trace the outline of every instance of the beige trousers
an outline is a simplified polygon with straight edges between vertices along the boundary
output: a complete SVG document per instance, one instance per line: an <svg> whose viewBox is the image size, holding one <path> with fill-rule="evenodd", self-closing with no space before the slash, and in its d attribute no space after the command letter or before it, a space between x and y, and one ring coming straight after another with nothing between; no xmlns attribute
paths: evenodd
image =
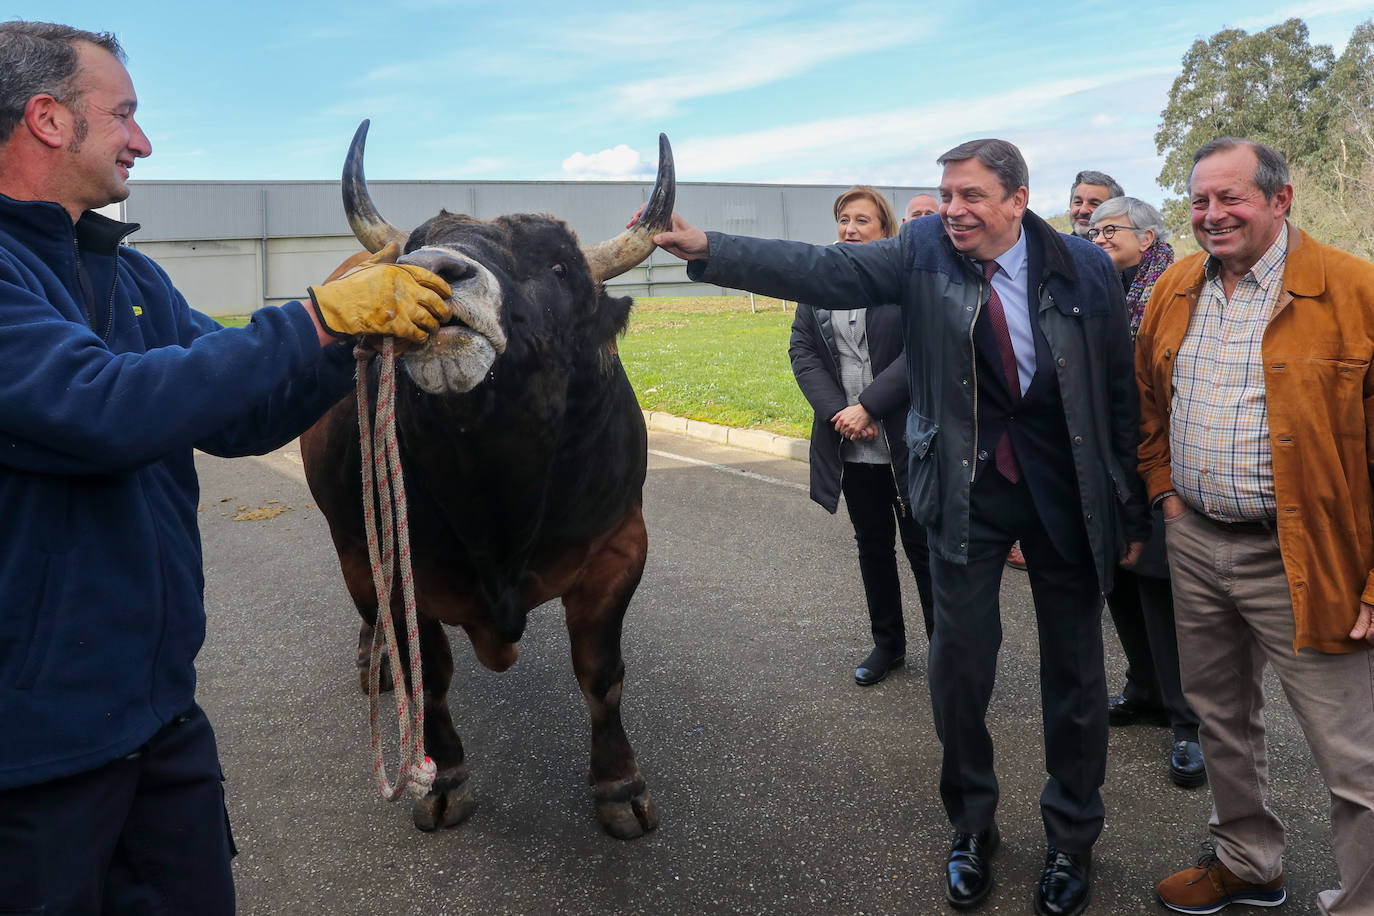
<svg viewBox="0 0 1374 916"><path fill-rule="evenodd" d="M1342 888L1321 892L1317 905L1330 916L1374 916L1374 651L1330 655L1309 649L1293 652L1294 623L1288 583L1275 534L1227 533L1190 510L1165 524L1174 593L1182 684L1188 702L1201 720L1200 735L1214 802L1210 825L1219 858L1240 878L1260 884L1283 873L1284 827L1266 802L1268 782L1262 684L1265 664L1273 666L1330 794L1334 852ZM1358 607L1350 608L1352 627Z"/></svg>

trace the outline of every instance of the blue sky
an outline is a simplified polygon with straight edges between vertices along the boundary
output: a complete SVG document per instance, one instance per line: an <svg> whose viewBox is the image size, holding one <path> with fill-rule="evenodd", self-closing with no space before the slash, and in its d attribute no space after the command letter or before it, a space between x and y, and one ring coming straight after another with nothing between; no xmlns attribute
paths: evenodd
<svg viewBox="0 0 1374 916"><path fill-rule="evenodd" d="M125 46L153 156L138 163L133 179L337 179L348 140L361 118L372 118L367 163L368 178L541 180L643 177L651 173L658 131L669 134L683 181L939 184L938 154L967 138L998 135L1019 144L1031 169L1031 207L1049 214L1065 209L1072 176L1082 167L1106 170L1136 196L1157 203L1162 199L1153 134L1183 54L1193 41L1232 26L1255 32L1294 15L1306 20L1313 39L1341 51L1355 24L1374 15L1372 0L1281 0L1275 8L1244 0L1049 3L810 2L806 0L695 0L686 4L437 0L194 3L8 0L7 18L50 19L89 29L115 31ZM690 219L690 197L678 207Z"/></svg>

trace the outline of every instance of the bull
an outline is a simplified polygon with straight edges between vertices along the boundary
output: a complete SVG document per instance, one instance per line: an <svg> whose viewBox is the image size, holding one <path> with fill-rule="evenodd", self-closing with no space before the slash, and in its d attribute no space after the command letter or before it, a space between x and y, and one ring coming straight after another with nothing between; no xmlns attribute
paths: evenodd
<svg viewBox="0 0 1374 916"><path fill-rule="evenodd" d="M403 252L399 260L436 272L451 285L454 316L423 346L398 357L396 425L406 485L424 692L426 747L438 770L431 790L412 807L413 822L422 831L457 825L477 807L447 699L454 661L444 624L464 629L481 664L499 673L514 664L529 611L557 597L563 602L574 670L591 719L590 779L599 820L611 835L628 840L656 828L659 819L621 721L622 621L646 565L647 535L641 507L648 443L642 415L614 344L628 323L632 299L609 296L602 282L640 264L654 250L651 235L668 227L676 185L670 147L661 135L658 177L640 224L612 239L583 249L565 223L549 216L513 215L487 220L442 211L408 234L384 221L371 200L362 166L368 121L356 132L343 170L343 198L350 226L365 248L377 253L394 241ZM379 610L365 538L356 396L350 395L330 410L300 441L310 490L327 521L348 591L363 620L358 653L362 665ZM399 587L388 610L402 614Z"/></svg>

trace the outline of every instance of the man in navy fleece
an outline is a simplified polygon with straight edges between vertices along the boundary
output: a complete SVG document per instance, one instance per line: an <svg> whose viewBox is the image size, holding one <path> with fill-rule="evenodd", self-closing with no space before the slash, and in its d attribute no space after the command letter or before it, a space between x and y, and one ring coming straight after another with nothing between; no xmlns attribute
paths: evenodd
<svg viewBox="0 0 1374 916"><path fill-rule="evenodd" d="M136 97L116 38L47 23L0 23L0 366L0 704L0 911L222 914L234 911L230 838L213 731L195 700L194 659L206 632L193 448L224 456L266 452L294 438L348 390L355 366L338 335L385 334L420 342L449 314L447 283L419 268L376 263L311 291L311 303L261 309L245 329L225 329L190 308L159 267L119 241L136 229L89 211L127 197L128 170L152 148L135 120Z"/></svg>

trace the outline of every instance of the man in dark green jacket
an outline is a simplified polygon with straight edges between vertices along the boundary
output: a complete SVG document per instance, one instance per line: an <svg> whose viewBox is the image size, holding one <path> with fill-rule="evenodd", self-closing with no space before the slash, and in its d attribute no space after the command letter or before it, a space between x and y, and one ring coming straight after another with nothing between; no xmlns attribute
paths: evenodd
<svg viewBox="0 0 1374 916"><path fill-rule="evenodd" d="M979 906L991 888L990 858L999 840L994 818L998 792L985 716L991 697L1001 632L998 596L1003 559L1018 538L1026 555L1039 628L1043 717L1048 775L1040 806L1048 841L1047 863L1035 890L1036 911L1058 915L1081 912L1089 899L1092 847L1102 828L1107 729L1100 613L1117 562L1133 563L1151 527L1135 460L1138 407L1121 285L1109 258L1089 242L1056 232L1027 209L1027 169L1016 146L1001 140L975 140L942 155L941 219L908 222L897 237L860 245L817 246L700 232L675 216L673 230L654 237L657 244L687 261L691 279L797 300L848 302L858 307L896 301L903 307L911 407L907 420L912 510L930 538L936 622L929 671L936 727L945 748L940 791L956 835L946 867L946 897L957 909Z"/></svg>
<svg viewBox="0 0 1374 916"><path fill-rule="evenodd" d="M348 390L355 369L349 347L334 342L335 332L389 334L421 342L449 312L447 284L425 271L378 264L311 291L313 308L297 302L256 312L248 328L226 329L190 309L161 268L120 241L138 228L90 212L128 196L128 170L152 149L135 119L137 100L115 37L41 22L0 23L0 364L0 557L0 911L226 914L234 911L230 838L213 731L196 702L194 659L206 632L193 448L224 456L266 452L291 440Z"/></svg>

